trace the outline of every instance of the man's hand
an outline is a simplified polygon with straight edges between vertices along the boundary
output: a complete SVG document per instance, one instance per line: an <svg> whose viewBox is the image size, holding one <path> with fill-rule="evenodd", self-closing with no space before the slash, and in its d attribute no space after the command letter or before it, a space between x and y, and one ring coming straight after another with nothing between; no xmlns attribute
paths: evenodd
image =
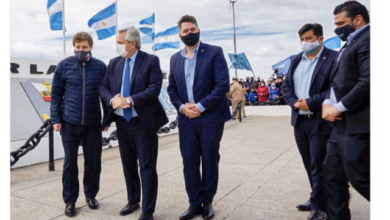
<svg viewBox="0 0 390 220"><path fill-rule="evenodd" d="M126 98L127 97L121 97L120 94L117 94L112 101L112 103L111 103L113 108L115 109L119 108L126 109L131 107L132 103L128 104L127 105Z"/></svg>
<svg viewBox="0 0 390 220"><path fill-rule="evenodd" d="M296 109L300 109L300 108L302 104L302 102L298 102L298 100L294 105L294 106Z"/></svg>
<svg viewBox="0 0 390 220"><path fill-rule="evenodd" d="M54 131L58 132L59 130L60 132L61 126L63 124L59 123L57 123L53 125L53 127Z"/></svg>
<svg viewBox="0 0 390 220"><path fill-rule="evenodd" d="M188 105L189 109L197 113L201 114L201 111L199 110L197 105L195 104L191 104L187 103L186 105Z"/></svg>
<svg viewBox="0 0 390 220"><path fill-rule="evenodd" d="M199 108L198 110L195 104L186 103L182 108L181 111L182 109L183 114L187 117L191 119L196 118L200 116L200 113ZM199 112L196 112L196 111L194 108L196 107L196 108Z"/></svg>
<svg viewBox="0 0 390 220"><path fill-rule="evenodd" d="M108 131L109 127L110 126L108 126L104 128L103 131L104 132Z"/></svg>
<svg viewBox="0 0 390 220"><path fill-rule="evenodd" d="M337 120L342 120L342 118L341 117L337 117L342 113L334 106L333 108L331 105L327 104L322 106L322 118L326 120L331 122L335 122Z"/></svg>
<svg viewBox="0 0 390 220"><path fill-rule="evenodd" d="M302 103L301 104L299 109L303 111L309 111L309 108L307 104L306 99L300 99L296 102Z"/></svg>

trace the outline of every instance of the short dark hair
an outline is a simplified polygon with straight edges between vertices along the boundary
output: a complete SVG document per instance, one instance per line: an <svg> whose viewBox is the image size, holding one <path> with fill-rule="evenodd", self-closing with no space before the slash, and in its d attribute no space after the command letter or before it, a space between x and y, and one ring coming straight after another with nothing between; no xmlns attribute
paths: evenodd
<svg viewBox="0 0 390 220"><path fill-rule="evenodd" d="M308 31L313 30L314 35L318 37L318 38L322 36L323 36L323 28L321 24L317 23L308 23L304 25L303 25L298 32L298 33L300 37L305 33Z"/></svg>
<svg viewBox="0 0 390 220"><path fill-rule="evenodd" d="M340 13L344 11L347 13L347 17L352 19L353 20L357 15L361 15L366 22L369 23L369 13L366 7L362 4L356 1L352 1L347 1L335 7L333 14L335 15Z"/></svg>
<svg viewBox="0 0 390 220"><path fill-rule="evenodd" d="M185 22L190 22L194 24L195 24L195 25L198 29L198 25L196 20L194 16L189 15L185 15L178 21L178 26L180 31L181 29L181 24Z"/></svg>
<svg viewBox="0 0 390 220"><path fill-rule="evenodd" d="M93 45L93 40L91 35L85 32L79 32L74 35L72 41L74 47L76 42L81 42L87 40L89 44L90 47L94 46Z"/></svg>

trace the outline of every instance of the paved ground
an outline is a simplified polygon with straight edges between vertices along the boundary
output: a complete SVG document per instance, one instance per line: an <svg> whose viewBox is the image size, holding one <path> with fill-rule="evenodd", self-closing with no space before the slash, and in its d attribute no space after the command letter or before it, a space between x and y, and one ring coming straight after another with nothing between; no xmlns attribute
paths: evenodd
<svg viewBox="0 0 390 220"><path fill-rule="evenodd" d="M299 212L294 208L297 204L308 200L310 191L308 181L293 136L293 130L289 123L291 117L270 117L250 116L240 123L236 120L226 124L220 152L221 156L220 167L219 188L214 201L215 219L222 219L237 220L250 219L303 220L307 218L309 212ZM62 200L62 189L61 180L63 160L56 160L56 172L47 172L47 164L42 164L11 170L11 219L68 219L64 214L64 204ZM159 191L155 216L159 220L170 220L177 219L182 212L188 208L188 200L185 190L182 169L182 161L179 149L178 134L160 138L158 161ZM78 214L75 219L138 219L141 210L125 217L119 216L120 209L127 203L124 178L118 148L103 150L101 182L101 189L97 197L100 203L100 209L92 211L86 205L82 191L76 205ZM365 220L370 219L370 204L355 191L352 191L351 212L354 220ZM83 157L79 156L80 181L83 173Z"/></svg>

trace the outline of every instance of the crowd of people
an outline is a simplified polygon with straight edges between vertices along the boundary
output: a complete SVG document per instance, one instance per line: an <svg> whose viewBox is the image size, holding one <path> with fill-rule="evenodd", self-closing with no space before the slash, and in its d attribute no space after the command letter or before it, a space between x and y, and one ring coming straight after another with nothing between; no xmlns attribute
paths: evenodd
<svg viewBox="0 0 390 220"><path fill-rule="evenodd" d="M231 104L234 110L237 105L239 99L247 105L253 106L258 105L285 105L287 104L283 96L282 86L284 79L284 74L278 74L278 69L276 69L273 75L268 78L267 82L259 77L255 80L254 77L246 77L246 81L242 78L239 79L233 76L233 81L231 84L230 91L227 95ZM243 106L243 115L245 115Z"/></svg>

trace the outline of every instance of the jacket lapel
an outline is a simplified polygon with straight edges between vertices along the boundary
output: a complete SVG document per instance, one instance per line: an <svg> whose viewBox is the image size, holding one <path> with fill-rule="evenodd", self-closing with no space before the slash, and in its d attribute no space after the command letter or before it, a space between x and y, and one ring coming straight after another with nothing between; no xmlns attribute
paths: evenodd
<svg viewBox="0 0 390 220"><path fill-rule="evenodd" d="M319 59L313 72L313 74L311 78L310 87L308 88L311 88L314 81L318 73L322 66L326 61L328 53L328 51L326 47L325 46L322 52L319 57Z"/></svg>
<svg viewBox="0 0 390 220"><path fill-rule="evenodd" d="M290 74L290 79L289 79L291 83L292 90L295 91L294 84L294 80L293 76L297 67L301 60L303 55L303 53L301 53L297 55L292 64L292 66Z"/></svg>
<svg viewBox="0 0 390 220"><path fill-rule="evenodd" d="M124 64L125 58L122 58L122 57L118 60L117 67L116 65L117 69L117 70L114 74L116 75L116 79L117 91L120 91L117 93L120 93L122 84L123 72L124 68Z"/></svg>
<svg viewBox="0 0 390 220"><path fill-rule="evenodd" d="M140 67L142 62L143 62L144 54L145 53L139 50L137 55L135 61L131 75L131 79L130 88L131 89L137 75L138 75L138 71Z"/></svg>
<svg viewBox="0 0 390 220"><path fill-rule="evenodd" d="M199 49L197 55L196 64L195 68L194 81L195 81L198 75L200 66L203 60L205 50L204 48L204 44L201 42L199 42L200 46L199 44Z"/></svg>
<svg viewBox="0 0 390 220"><path fill-rule="evenodd" d="M341 56L338 60L338 61L336 60L335 66L331 74L331 79L332 79L339 66L339 65L342 60L353 46L354 46L354 43L359 40L359 39L365 32L370 30L370 26L368 26L354 38L350 44L348 45L345 44L341 50L340 48L340 53L344 47L345 48Z"/></svg>

